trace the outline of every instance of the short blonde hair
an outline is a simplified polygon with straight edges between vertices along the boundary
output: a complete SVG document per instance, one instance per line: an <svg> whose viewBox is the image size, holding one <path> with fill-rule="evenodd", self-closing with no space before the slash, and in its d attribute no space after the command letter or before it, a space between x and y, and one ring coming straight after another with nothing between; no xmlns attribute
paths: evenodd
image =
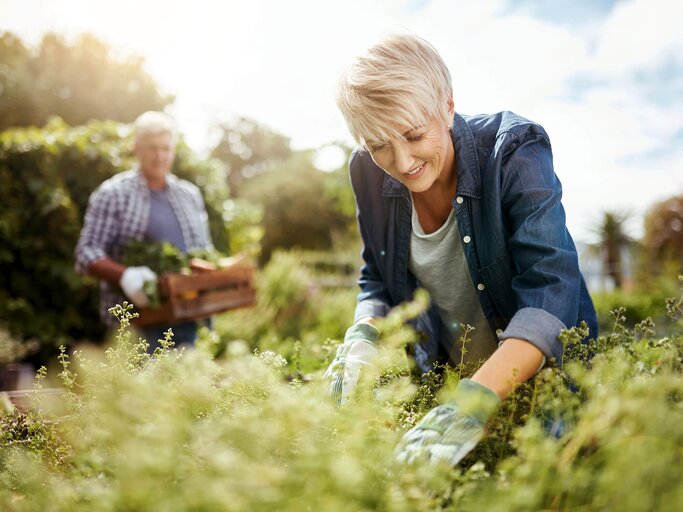
<svg viewBox="0 0 683 512"><path fill-rule="evenodd" d="M147 111L139 116L134 122L135 138L136 141L147 135L155 135L167 133L171 135L173 143L177 142L177 129L175 121L165 113L157 111Z"/></svg>
<svg viewBox="0 0 683 512"><path fill-rule="evenodd" d="M450 73L444 61L431 44L418 36L407 34L391 34L368 49L366 53L356 58L340 78L336 97L337 103L356 142L366 149L372 143L384 143L404 136L397 127L415 127L428 124L432 118L437 118L450 127L453 121L448 102L452 97L452 86Z"/></svg>

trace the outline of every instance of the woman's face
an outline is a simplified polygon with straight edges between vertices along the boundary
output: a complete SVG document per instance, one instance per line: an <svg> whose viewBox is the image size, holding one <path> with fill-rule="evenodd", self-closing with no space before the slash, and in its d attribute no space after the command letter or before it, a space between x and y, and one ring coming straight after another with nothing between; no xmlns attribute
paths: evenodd
<svg viewBox="0 0 683 512"><path fill-rule="evenodd" d="M387 143L368 144L370 153L375 163L393 177L397 179L407 187L413 194L429 190L439 178L447 181L453 171L454 152L449 127L435 117L426 126L412 127L400 127L405 139L393 140Z"/></svg>

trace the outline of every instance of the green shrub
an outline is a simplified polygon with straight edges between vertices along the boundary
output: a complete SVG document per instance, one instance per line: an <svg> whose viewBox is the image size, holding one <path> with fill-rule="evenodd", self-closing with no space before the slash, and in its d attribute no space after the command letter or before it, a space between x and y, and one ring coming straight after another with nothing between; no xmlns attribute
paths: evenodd
<svg viewBox="0 0 683 512"><path fill-rule="evenodd" d="M322 359L311 383L296 378L295 363L269 351L252 354L238 346L229 347L225 359L213 360L201 350L185 353L174 351L166 340L151 358L126 330L120 331L116 346L106 352L62 354L60 378L66 391L61 401L38 403L30 429L19 415L4 416L1 422L0 508L8 511L77 510L284 510L386 510L390 511L467 510L679 510L683 505L682 469L683 422L682 336L679 324L666 338L655 338L649 321L630 331L617 313L615 330L592 344L593 360L567 362L564 369L548 368L506 400L490 424L488 437L456 469L395 464L392 451L401 435L435 404L442 385L452 386L460 376L455 368L411 382L409 365L401 347L416 337L403 323L426 307L426 298L418 296L415 303L403 306L384 322L381 356L363 374L358 398L340 411L332 406L320 374L328 361ZM580 329L572 329L562 337L569 354L582 353ZM547 434L544 423L561 419L567 431L559 438ZM683 308L681 299L669 301L669 313L680 318ZM128 313L126 304L115 311L126 326Z"/></svg>
<svg viewBox="0 0 683 512"><path fill-rule="evenodd" d="M666 312L665 303L665 298L675 292L671 287L659 287L650 291L640 290L618 290L600 293L593 293L592 296L598 317L600 332L610 332L615 322L610 312L620 307L626 308L623 313L626 325L632 328L638 323L650 317L663 329L669 328Z"/></svg>
<svg viewBox="0 0 683 512"><path fill-rule="evenodd" d="M349 237L350 232L356 233L353 213L348 211L348 202L340 189L350 190L350 185L345 173L342 181L339 174L327 174L316 169L311 160L312 155L308 152L300 152L294 154L286 160L273 165L272 169L249 180L243 187L242 196L253 203L263 206L263 232L261 262L266 263L273 252L279 249L328 250L334 247L336 243Z"/></svg>
<svg viewBox="0 0 683 512"><path fill-rule="evenodd" d="M343 339L345 331L352 322L356 298L358 291L354 278L349 279L347 274L353 267L342 254L333 257L328 253L292 251L276 251L269 262L256 277L257 303L254 308L228 312L216 317L216 332L210 350L215 355L223 354L228 344L234 340L243 340L249 347L261 350L274 350L288 358L296 357L307 371L321 364L321 360L327 358L332 340Z"/></svg>

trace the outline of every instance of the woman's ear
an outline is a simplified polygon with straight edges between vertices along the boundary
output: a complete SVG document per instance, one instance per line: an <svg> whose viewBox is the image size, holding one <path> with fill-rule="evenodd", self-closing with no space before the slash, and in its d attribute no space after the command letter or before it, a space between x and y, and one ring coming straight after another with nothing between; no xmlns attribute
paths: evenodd
<svg viewBox="0 0 683 512"><path fill-rule="evenodd" d="M452 97L449 97L448 102L449 113L452 117L454 114L454 102Z"/></svg>

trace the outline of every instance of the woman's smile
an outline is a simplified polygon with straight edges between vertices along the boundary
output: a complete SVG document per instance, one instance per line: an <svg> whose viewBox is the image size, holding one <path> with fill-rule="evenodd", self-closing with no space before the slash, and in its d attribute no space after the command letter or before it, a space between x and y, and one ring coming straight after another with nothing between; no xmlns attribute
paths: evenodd
<svg viewBox="0 0 683 512"><path fill-rule="evenodd" d="M412 180L417 179L422 176L424 168L425 169L426 164L428 163L424 162L423 163L411 170L403 174L406 178Z"/></svg>

